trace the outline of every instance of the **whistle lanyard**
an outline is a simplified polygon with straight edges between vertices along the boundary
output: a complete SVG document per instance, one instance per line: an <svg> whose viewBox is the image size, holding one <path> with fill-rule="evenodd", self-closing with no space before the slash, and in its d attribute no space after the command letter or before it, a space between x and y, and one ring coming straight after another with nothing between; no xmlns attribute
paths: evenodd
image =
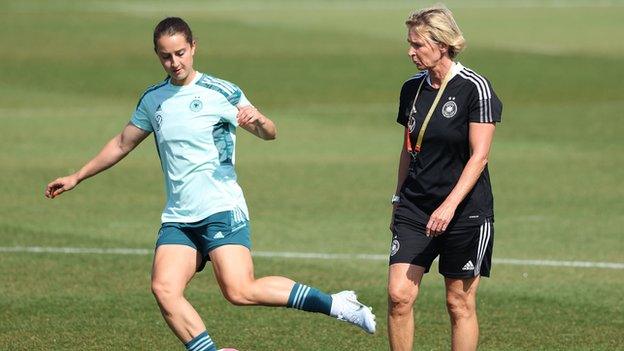
<svg viewBox="0 0 624 351"><path fill-rule="evenodd" d="M452 67L451 67L443 80L436 96L424 120L419 132L416 144L412 149L409 127L406 127L406 147L408 152L413 156L414 156L421 151L421 147L426 129L434 111L449 81L452 74ZM412 108L410 112L410 115L414 114L414 119L416 112L416 102L422 87L427 77L423 77L423 79L420 84L417 90L416 95L414 99Z"/></svg>

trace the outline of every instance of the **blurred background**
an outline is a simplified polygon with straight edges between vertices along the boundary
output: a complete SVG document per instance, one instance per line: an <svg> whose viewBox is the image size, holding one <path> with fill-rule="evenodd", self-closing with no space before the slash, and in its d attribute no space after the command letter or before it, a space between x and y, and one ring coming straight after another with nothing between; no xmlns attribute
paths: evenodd
<svg viewBox="0 0 624 351"><path fill-rule="evenodd" d="M278 125L278 140L265 143L245 132L238 133L237 172L250 208L257 275L279 274L332 291L354 288L379 316L378 333L373 337L325 318L285 310L231 307L222 299L209 269L192 282L188 293L218 345L247 350L386 350L385 295L390 210L389 199L394 190L403 130L395 121L400 87L417 70L407 57L405 20L411 11L434 4L417 1L73 1L1 0L0 131L0 349L119 350L182 348L161 319L148 287L151 256L164 200L163 180L153 141L147 140L120 164L52 202L42 195L47 182L78 169L127 123L143 90L165 77L153 50L152 31L159 19L180 15L190 23L197 41L195 69L239 84L249 99ZM495 196L496 230L493 274L480 287L481 350L622 350L624 264L622 236L624 224L623 60L624 1L479 1L447 1L469 45L458 61L488 78L504 105L502 123L498 125L489 165ZM450 349L442 281L435 268L426 278L416 307L417 343L423 350ZM281 257L288 254L329 254L328 259ZM77 254L34 251L48 251L82 251ZM124 249L115 253L100 254L110 249ZM358 259L357 254L377 255Z"/></svg>

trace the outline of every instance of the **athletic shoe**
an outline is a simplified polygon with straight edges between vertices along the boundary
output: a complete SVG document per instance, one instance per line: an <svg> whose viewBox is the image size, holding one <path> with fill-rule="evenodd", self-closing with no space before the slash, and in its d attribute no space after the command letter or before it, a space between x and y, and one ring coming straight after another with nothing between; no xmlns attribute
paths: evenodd
<svg viewBox="0 0 624 351"><path fill-rule="evenodd" d="M348 322L358 326L367 332L371 334L375 333L376 327L375 316L372 312L372 308L364 305L357 300L357 297L354 291L343 291L332 295L332 300L331 315L335 317L339 320Z"/></svg>

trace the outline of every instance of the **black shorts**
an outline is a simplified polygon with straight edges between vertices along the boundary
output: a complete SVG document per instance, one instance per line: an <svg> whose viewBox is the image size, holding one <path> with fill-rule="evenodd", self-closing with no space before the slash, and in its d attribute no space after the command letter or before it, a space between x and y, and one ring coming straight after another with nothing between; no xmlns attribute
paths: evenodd
<svg viewBox="0 0 624 351"><path fill-rule="evenodd" d="M425 236L426 226L415 222L406 217L394 215L393 234L389 264L402 263L407 263L424 267L427 273L436 257L440 256L439 271L443 276L450 278L468 278L478 276L489 277L490 273L494 232L492 220L488 219L480 226L459 228L452 227L442 234L434 238Z"/></svg>

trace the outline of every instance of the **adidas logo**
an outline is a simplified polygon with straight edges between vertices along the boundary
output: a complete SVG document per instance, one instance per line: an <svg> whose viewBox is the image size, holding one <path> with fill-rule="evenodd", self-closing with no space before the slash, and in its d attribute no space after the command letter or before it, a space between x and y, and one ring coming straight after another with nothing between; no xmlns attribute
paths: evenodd
<svg viewBox="0 0 624 351"><path fill-rule="evenodd" d="M220 231L216 233L213 237L213 239L219 239L224 238L224 236L222 232Z"/></svg>
<svg viewBox="0 0 624 351"><path fill-rule="evenodd" d="M474 266L472 262L471 261L470 259L463 267L462 270L466 271L470 270L474 270Z"/></svg>

